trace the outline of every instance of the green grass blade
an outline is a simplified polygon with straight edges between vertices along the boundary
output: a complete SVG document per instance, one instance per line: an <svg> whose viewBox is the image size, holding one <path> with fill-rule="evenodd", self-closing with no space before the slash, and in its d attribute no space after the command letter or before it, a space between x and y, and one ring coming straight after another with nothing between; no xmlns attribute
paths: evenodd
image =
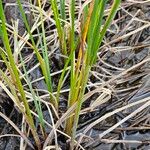
<svg viewBox="0 0 150 150"><path fill-rule="evenodd" d="M118 8L121 2L121 0L114 0L114 1L109 14L103 27L102 31L101 31L97 41L95 44L93 49L95 49L91 63L91 64L95 63L97 55L96 57L96 55L98 51L99 46L100 46L105 35L107 30L109 27L111 23L114 18Z"/></svg>
<svg viewBox="0 0 150 150"><path fill-rule="evenodd" d="M40 0L38 0L40 11L41 23L42 21L41 25L42 29L42 34L44 46L44 49L41 50L44 52L44 59L46 67L47 75L47 77L48 81L46 82L48 86L48 92L49 90L52 94L53 90L52 92L53 87L52 89L52 83L50 73L50 64L49 66L50 62L49 64L48 52L47 43L46 44L45 30L43 20L42 9ZM43 49L43 46L42 47Z"/></svg>
<svg viewBox="0 0 150 150"><path fill-rule="evenodd" d="M99 34L102 23L103 16L105 7L107 0L103 1L100 1L100 2L96 0L96 1L92 15L89 29L88 36L88 55L87 60L89 64L91 60L88 58L92 58L94 54L95 55L97 50L98 49L94 48L95 43L100 42L98 41L99 37Z"/></svg>
<svg viewBox="0 0 150 150"><path fill-rule="evenodd" d="M60 8L61 18L62 20L66 20L65 7L65 0L60 0ZM64 21L62 24L63 28L65 24L64 25Z"/></svg>
<svg viewBox="0 0 150 150"><path fill-rule="evenodd" d="M61 74L57 88L57 92L56 97L58 103L59 101L60 91L63 85L62 85L65 74L68 66L71 60L73 53L71 53L67 60L66 59L65 65L63 69L63 72Z"/></svg>
<svg viewBox="0 0 150 150"><path fill-rule="evenodd" d="M21 98L25 108L25 113L27 114L26 119L30 127L36 143L39 149L40 149L41 145L40 146L40 141L36 131L31 113L26 97L21 81L19 77L19 75L17 67L13 58L13 56L9 42L8 36L5 23L6 23L6 21L3 9L2 1L0 0L0 19L2 22L2 29L1 27L3 34L3 43L5 47L9 62L13 72L13 78L15 79L15 83L18 88L20 95L21 93Z"/></svg>
<svg viewBox="0 0 150 150"><path fill-rule="evenodd" d="M39 99L36 95L34 91L31 83L27 73L23 59L20 53L19 57L20 55L21 65L22 63L23 71L24 71L27 84L28 85L33 98L35 106L37 112L39 117L39 121L44 129L45 129L45 127L43 119L43 114L41 110L41 105L40 107Z"/></svg>
<svg viewBox="0 0 150 150"><path fill-rule="evenodd" d="M82 73L81 73L79 81L80 79L81 81L81 89L78 96L77 106L75 112L74 120L72 129L71 138L72 136L71 143L71 145L73 149L74 143L74 141L75 137L78 124L79 118L80 113L82 104L83 102L83 98L85 91L86 85L87 83L90 70L91 69L90 66L85 66L85 69L81 70L84 72ZM83 79L84 77L84 81Z"/></svg>
<svg viewBox="0 0 150 150"><path fill-rule="evenodd" d="M34 50L38 59L45 81L49 92L52 93L52 83L50 73L50 69L48 57L47 50L45 35L45 32L43 28L44 28L44 24L43 26L42 24L42 32L43 30L42 34L44 42L44 52L43 50L44 57L44 61L38 50L34 41L33 35L32 34L27 20L25 14L20 0L17 0L17 1L22 17L28 32L30 36L31 41L34 48ZM50 101L51 102L53 103L57 110L57 105L58 107L56 100L55 102L53 98L51 98ZM41 23L43 24L43 22Z"/></svg>
<svg viewBox="0 0 150 150"><path fill-rule="evenodd" d="M8 36L5 24L6 21L5 18L2 5L2 1L0 0L0 19L2 20L2 24L3 38L3 42L5 47L9 62L10 62L10 66L12 67L13 72L16 79L16 82L20 91L22 98L24 102L24 104L28 111L29 115L31 115L30 112L30 110L26 101L26 97L24 92L23 87L19 78L19 76L18 72L17 67L14 61L12 52L10 47L9 42Z"/></svg>
<svg viewBox="0 0 150 150"><path fill-rule="evenodd" d="M57 1L55 0L50 0L50 1L54 15L55 23L56 21L56 26L59 38L60 42L61 50L64 55L67 55L66 43L65 36L66 36L64 32L63 31L62 26L60 20L60 18L57 5ZM64 7L63 5L62 7Z"/></svg>
<svg viewBox="0 0 150 150"><path fill-rule="evenodd" d="M42 36L43 42L41 42L43 55L45 63L46 71L47 71L46 73L47 77L46 78L46 82L48 89L48 90L51 94L53 92L52 81L50 73L50 64L48 54L48 50L46 41L45 32L44 24L43 19L42 8L40 0L38 0L38 2L40 10L41 25L42 29ZM58 105L57 100L56 102L50 94L50 99L51 99L56 109L57 107L58 109ZM44 43L44 49L42 44L42 43Z"/></svg>

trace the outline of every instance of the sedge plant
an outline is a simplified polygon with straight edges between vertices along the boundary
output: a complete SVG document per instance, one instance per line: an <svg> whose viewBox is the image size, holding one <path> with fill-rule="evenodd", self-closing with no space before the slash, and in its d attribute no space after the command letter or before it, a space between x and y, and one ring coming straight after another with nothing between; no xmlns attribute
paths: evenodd
<svg viewBox="0 0 150 150"><path fill-rule="evenodd" d="M76 7L76 0L70 0L69 3L69 15L66 9L67 4L65 3L69 1L64 0L56 1L58 0L49 0L52 9L59 40L60 46L60 50L63 55L67 56L64 61L65 64L61 75L58 83L57 90L56 98L53 98L52 94L53 92L52 80L50 74L50 63L48 55L48 50L46 40L46 36L44 26L44 20L42 12L42 5L40 0L36 1L38 6L42 32L41 44L42 50L42 56L39 51L34 39L20 0L16 0L18 5L26 28L31 40L33 50L36 55L40 65L50 97L50 101L58 111L59 106L60 92L62 87L66 72L68 66L71 65L70 76L70 90L67 103L68 103L68 109L72 107L76 103L76 108L74 112L68 117L65 123L65 133L71 136L71 140L70 149L72 150L74 145L74 141L76 133L79 117L83 101L83 98L91 69L94 63L96 62L97 54L101 45L106 32L110 25L115 15L120 4L121 0L114 0L108 15L105 15L105 8L109 1L107 0L94 0L88 1L83 9L82 14L79 19L80 25L77 27L81 30L76 35L76 24L77 16L75 12ZM15 63L11 48L9 41L7 30L5 17L1 0L0 1L0 18L1 22L0 29L3 41L5 48L5 52L1 47L0 54L8 69L10 74L11 78L8 78L0 68L0 74L10 88L12 93L15 98L16 102L15 102L19 109L24 115L29 126L31 130L37 146L39 150L41 149L40 139L36 130L31 112L22 83L20 77L19 73L19 69ZM39 120L44 130L44 126L42 112L38 97L33 89L27 73L23 58L20 53L20 58L23 69L28 86L33 97L36 109L40 118ZM25 109L22 109L21 102L23 103ZM66 25L68 30L66 33ZM18 97L18 93L20 94Z"/></svg>
<svg viewBox="0 0 150 150"><path fill-rule="evenodd" d="M114 17L120 4L121 0L114 0L109 13L106 19L104 18L106 5L108 1L106 0L91 0L89 4L87 4L82 13L82 19L80 18L81 25L80 28L80 32L78 36L79 37L75 37L75 18L76 20L75 11L75 0L71 0L70 3L70 11L69 9L70 14L69 19L70 17L70 23L69 21L70 27L69 36L66 36L70 38L68 39L64 39L69 41L69 45L70 53L68 60L65 65L68 65L70 60L71 67L70 84L70 91L68 101L68 109L77 102L77 106L75 112L74 110L74 115L72 115L67 119L65 128L65 132L72 137L72 141L71 145L73 145L73 142L77 128L80 113L86 86L91 68L94 63L96 62L97 54L97 53L108 28L109 28ZM54 14L55 22L56 20L56 25L60 42L60 44L65 44L60 46L61 48L66 46L66 44L62 38L66 33L63 33L64 24L59 21L65 19L66 19L64 9L65 11L65 0L62 0L60 4L61 11L61 14L58 14L58 9L56 3L58 2L55 0L50 0ZM62 80L61 78L58 87L57 95L59 95ZM77 58L75 58L75 52L77 48L78 54ZM64 70L61 77L63 78L64 74ZM57 99L59 99L59 96L57 96ZM80 39L76 41L75 39Z"/></svg>
<svg viewBox="0 0 150 150"><path fill-rule="evenodd" d="M15 103L18 107L21 112L23 113L26 120L32 133L35 140L36 144L39 150L41 148L39 136L38 136L35 125L34 124L33 116L32 116L31 112L26 96L23 86L21 82L20 77L17 66L14 59L9 41L6 25L6 21L3 9L2 2L1 0L0 2L0 16L1 24L0 26L1 34L4 46L6 51L5 51L2 49L0 49L0 54L8 69L11 76L11 79L6 76L4 72L0 69L0 74L5 81L9 86L13 95L15 98ZM21 105L22 102L24 107L24 109ZM19 96L17 91L19 91L20 96Z"/></svg>
<svg viewBox="0 0 150 150"><path fill-rule="evenodd" d="M44 39L40 42L42 42L41 45L43 45L42 48L42 56L40 53L35 43L30 27L28 22L22 5L21 0L17 0L17 3L19 7L20 13L21 11L22 18L28 33L30 37L30 39L32 43L33 49L35 53L40 64L40 67L42 71L47 87L48 90L50 94L50 102L54 105L56 109L58 109L58 105L57 100L56 102L52 95L53 90L51 77L50 74L50 63L49 61L47 48L46 41L45 33L44 29L43 18L41 12L42 11L41 8L41 2L42 1L38 0L38 4L40 9L40 17L42 32L42 39Z"/></svg>
<svg viewBox="0 0 150 150"><path fill-rule="evenodd" d="M4 46L4 49L0 48L0 55L2 59L6 66L6 70L5 68L4 70L0 68L0 74L1 78L0 78L5 84L1 83L4 85L6 84L10 89L9 93L5 91L12 99L14 103L25 118L27 123L29 126L29 130L31 130L36 145L39 150L41 149L41 142L36 128L34 123L34 119L31 112L32 112L29 105L26 92L22 83L22 80L19 68L16 59L15 54L14 55L13 52L11 45L10 47L9 37L7 31L6 21L4 12L2 4L2 1L0 1L0 20L1 22L0 27L0 31ZM45 78L45 83L46 81L47 88L50 94L50 102L55 106L56 110L58 106L52 95L52 90L51 77L49 72L50 70L49 61L47 52L47 48L45 42L45 33L46 32L42 31L43 41L44 45L42 50L43 58L41 55L34 41L33 36L32 34L24 12L23 9L21 2L18 0L18 5L20 9L21 14L29 35L32 43L32 47L36 55L40 65L42 71ZM36 93L33 88L31 82L27 73L27 70L25 66L24 61L20 51L19 55L20 61L20 65L21 65L24 72L24 78L29 88L29 92L31 93L34 103L36 112L37 112L42 133L44 138L46 137L45 131L45 127L43 119L42 107L39 96ZM18 35L17 31L15 30L14 33L14 45L17 43ZM15 29L19 28L16 25ZM43 23L41 23L41 24L43 28ZM9 76L5 75L9 73ZM43 21L41 17L41 22ZM23 102L23 106L22 108L22 104ZM11 96L10 94L11 91Z"/></svg>

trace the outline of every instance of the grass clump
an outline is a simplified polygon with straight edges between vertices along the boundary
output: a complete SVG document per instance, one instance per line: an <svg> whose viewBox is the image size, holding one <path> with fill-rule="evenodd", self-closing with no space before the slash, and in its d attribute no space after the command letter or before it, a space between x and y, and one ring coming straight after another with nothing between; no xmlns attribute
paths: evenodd
<svg viewBox="0 0 150 150"><path fill-rule="evenodd" d="M11 79L10 79L4 74L2 70L1 71L1 75L8 84L11 91L14 94L15 98L15 103L18 107L21 112L22 112L28 123L29 127L31 130L37 146L40 150L40 142L39 137L36 130L31 112L26 96L25 92L23 88L23 86L21 82L18 70L18 68L15 63L11 48L9 42L9 40L5 23L6 23L5 17L4 14L2 5L2 1L0 1L0 18L2 22L0 29L2 34L2 38L6 52L3 52L5 51L1 49L1 55L8 69L11 76ZM24 109L22 108L21 103L23 103ZM17 89L20 95L19 97L17 91Z"/></svg>
<svg viewBox="0 0 150 150"><path fill-rule="evenodd" d="M36 55L46 83L49 94L50 103L55 107L56 111L60 110L59 109L60 95L61 88L63 87L63 82L65 78L67 68L70 64L70 91L68 96L67 107L68 110L76 104L76 109L72 113L65 121L65 133L71 137L70 149L73 149L76 132L80 113L87 82L92 65L96 62L97 54L102 43L102 41L115 15L120 4L121 0L114 0L109 13L107 17L105 15L105 9L108 1L100 0L94 0L90 1L84 5L83 10L78 18L76 14L75 6L77 2L74 0L69 0L69 7L67 12L66 7L66 0L61 0L59 3L55 0L50 0L51 8L53 11L53 18L54 18L59 40L60 48L62 54L66 56L64 60L63 60L65 64L60 78L57 87L56 96L53 95L53 88L52 81L50 73L50 63L48 53L48 49L46 40L46 36L44 24L44 18L41 1L39 0L37 4L39 12L41 29L42 30L41 39L42 55L39 51L35 42L24 12L23 7L20 0L16 0L19 7L23 20L31 41L33 50ZM39 150L41 149L41 145L38 133L35 126L34 121L28 101L26 93L20 78L20 74L19 69L17 65L14 60L11 47L9 41L6 24L5 16L3 10L2 1L0 0L0 14L1 24L0 28L4 46L6 51L1 48L1 56L10 74L10 78L7 77L2 69L0 70L2 78L9 87L15 99L14 103L16 104L25 117L28 124L31 130L37 146ZM42 133L44 133L44 122L40 100L39 96L34 90L31 82L28 76L27 70L23 58L20 52L20 60L26 82L29 87L29 90L33 98L35 106L37 112L39 117L39 121L42 127ZM76 21L79 20L78 27L76 27ZM21 104L21 103L23 103L23 110ZM77 28L80 30L77 33ZM67 33L66 31L67 26Z"/></svg>
<svg viewBox="0 0 150 150"><path fill-rule="evenodd" d="M71 54L70 58L71 57L70 61L71 65L70 90L68 102L68 109L77 102L77 106L73 116L69 117L67 121L66 122L66 127L65 132L69 135L74 139L76 130L77 128L78 121L81 108L84 94L90 71L92 66L95 62L96 61L97 53L102 42L103 38L115 15L118 7L119 6L121 1L119 0L114 0L110 11L106 19L106 21L102 20L104 19L104 13L107 1L103 1L94 0L90 2L92 3L87 4L83 10L80 29L81 30L78 36L79 37L75 37L75 27L74 29L75 23L75 11L74 7L75 3L75 0L70 1L70 23L69 21L70 26L70 30L69 35L70 39L66 39L70 42ZM75 58L75 53L76 47L79 47L78 51L78 55L76 59ZM64 17L62 18L61 19L62 15L60 15L60 19L58 18L59 16L55 17L56 23L58 20L64 19ZM54 14L58 14L57 8L53 9ZM65 8L64 4L61 9L64 10ZM57 29L59 33L59 26L57 26ZM76 43L75 39L79 39L78 43L77 41ZM60 40L61 42L61 38L59 38Z"/></svg>

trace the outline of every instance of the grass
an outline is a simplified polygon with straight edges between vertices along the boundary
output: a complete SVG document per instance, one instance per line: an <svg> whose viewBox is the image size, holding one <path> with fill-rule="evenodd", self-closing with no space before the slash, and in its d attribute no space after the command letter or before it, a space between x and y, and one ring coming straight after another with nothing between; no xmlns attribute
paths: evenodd
<svg viewBox="0 0 150 150"><path fill-rule="evenodd" d="M94 93L87 93L86 91L90 85L88 83L91 74L97 77L99 76L92 71L92 68L97 61L97 57L99 52L105 43L105 36L120 6L121 0L114 0L111 5L109 1L97 0L88 1L81 4L79 11L77 5L79 4L74 0L67 1L60 0L59 4L56 0L49 0L50 9L46 12L44 10L45 3L38 0L35 7L30 0L29 5L36 23L31 26L29 24L22 4L20 0L16 0L27 32L20 38L17 27L19 26L18 22L12 27L6 23L5 14L3 10L3 5L1 0L0 1L0 32L3 42L3 46L0 47L0 54L2 62L5 67L0 69L1 80L0 87L7 93L24 117L28 128L23 130L24 134L10 121L10 123L27 143L32 147L33 146L28 139L31 131L37 149L46 148L54 137L55 145L50 147L58 149L58 133L66 137L66 139L70 139L69 145L71 150L78 147L83 148L80 144L87 132L94 126L103 120L118 112L138 104L149 100L149 98L142 101L125 106L106 114L90 124L84 131L77 143L77 130L79 123L79 118L81 114L85 114L89 111L93 111L100 105L107 102L110 98L111 92L108 90L101 88L96 91L91 91ZM43 91L35 88L33 82L30 78L30 72L38 67L41 69L42 75L41 81L43 78L47 89ZM27 44L33 52L32 54L35 55L38 62L38 65L29 70L27 66L27 62L30 57L25 58L23 50L26 46ZM101 138L110 132L118 126L150 105L148 101L147 103L141 107L124 119L101 134L100 135ZM55 57L55 53L59 53L62 63L63 61L62 70L55 73L58 76L53 75L51 57ZM65 83L69 82L68 86L66 104L67 102L66 112L62 113L60 109L61 107L61 99L63 95ZM89 108L81 109L85 101L94 94L98 92L103 89L101 95L91 104ZM123 39L150 26L148 23L147 23L136 31L132 31L107 43L108 45L121 39ZM54 33L47 31L47 30L51 25L45 25L48 19L52 19L52 25L55 25ZM48 123L44 116L44 112L45 106L49 113L51 123ZM50 46L52 47L60 51L60 52L49 52L49 48L48 41L53 41ZM12 33L14 41L14 46L11 46L10 33ZM38 131L35 124L37 123L36 118L38 119L38 123L40 130ZM45 95L41 95L41 91L46 93L48 99L45 100ZM52 130L48 134L46 130L47 126ZM124 71L120 76L130 71L122 69ZM143 64L149 61L149 58L142 62ZM37 32L37 37L32 31ZM3 116L0 112L0 115L7 120L9 120ZM109 82L114 81L113 77ZM58 81L54 82L57 77ZM109 11L107 11L107 7L109 7ZM50 35L48 35L52 33L52 39ZM114 68L120 71L117 67Z"/></svg>
<svg viewBox="0 0 150 150"><path fill-rule="evenodd" d="M56 99L52 97L53 87L50 74L50 63L48 55L48 50L46 40L46 35L44 26L41 1L39 0L37 4L39 8L39 12L41 23L41 39L42 56L40 53L36 45L29 25L20 0L16 0L18 5L27 31L32 44L33 50L35 53L39 62L45 81L48 90L50 94L50 101L58 112L60 91L63 85L64 75L65 77L66 69L70 63L71 67L70 78L70 90L68 98L68 109L74 105L77 101L77 106L73 116L69 117L66 121L65 130L66 134L72 137L72 141L70 145L70 149L73 149L74 145L74 141L78 123L81 108L86 86L91 68L96 59L96 57L99 47L101 44L106 31L114 17L118 7L120 3L120 0L115 0L112 6L112 8L102 28L102 23L106 2L102 1L93 1L85 7L83 14L83 20L81 20L82 28L81 26L81 31L76 38L75 33L75 18L76 20L75 11L75 0L70 1L69 18L65 17L67 16L65 9L65 1L61 1L60 6L60 15L59 13L59 9L55 0L50 1L52 8L56 25L60 45L61 53L64 55L69 56L68 59L64 59L65 65L58 84L57 93ZM34 123L33 117L31 111L21 79L19 73L17 64L15 62L12 52L7 32L5 15L3 9L2 2L1 0L0 6L1 10L0 15L2 23L1 30L3 32L2 37L6 52L1 48L1 55L10 73L11 80L7 77L1 69L1 74L3 78L6 83L10 88L12 93L15 97L15 103L18 107L25 117L30 129L31 129L34 138L38 149L41 149L41 143L37 132ZM40 123L42 128L41 129L44 136L45 132L43 119L43 115L39 96L35 92L33 88L26 69L24 61L20 52L19 56L24 73L24 77L28 86L34 101L35 107L38 114ZM69 25L69 29L68 33L64 32L67 21ZM78 51L78 55L75 59L75 50ZM13 42L17 43L17 36L14 36L15 41ZM21 106L20 106L23 101L24 112ZM96 40L92 40L94 36ZM80 48L77 50L78 46ZM17 35L17 33L14 34ZM17 95L20 94L20 96Z"/></svg>
<svg viewBox="0 0 150 150"><path fill-rule="evenodd" d="M40 149L40 142L38 134L37 134L33 119L32 114L31 116L31 111L29 107L29 105L27 101L24 89L19 76L18 69L13 58L13 56L9 42L8 36L5 23L6 22L3 10L2 3L1 1L0 3L0 7L1 13L0 11L2 23L1 30L3 32L3 36L2 37L4 45L6 50L6 54L1 49L1 55L6 65L9 70L11 76L11 80L9 81L9 80L5 75L1 69L2 74L0 74L4 77L5 81L12 83L11 87L10 85L9 87L16 98L14 99L16 99L15 103L16 103L20 110L24 115L25 118L28 123L29 127L31 130L34 137L36 143L39 149ZM19 91L21 97L22 98L18 97L18 95L15 90L15 88L16 86ZM24 111L21 106L20 107L22 101L25 109ZM8 57L8 61L7 58L5 57ZM5 55L7 54L7 56Z"/></svg>

